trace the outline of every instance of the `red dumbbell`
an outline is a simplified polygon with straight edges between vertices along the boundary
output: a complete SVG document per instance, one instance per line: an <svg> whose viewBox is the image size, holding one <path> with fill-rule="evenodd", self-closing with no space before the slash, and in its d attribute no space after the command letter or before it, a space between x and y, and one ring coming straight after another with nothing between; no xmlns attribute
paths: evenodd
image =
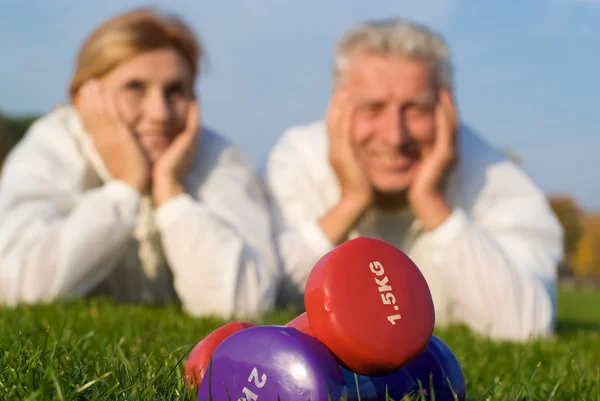
<svg viewBox="0 0 600 401"><path fill-rule="evenodd" d="M185 376L188 386L194 386L198 389L203 377L209 366L211 357L217 347L227 338L234 334L247 328L256 326L255 324L244 322L233 321L222 326L216 329L203 339L197 343L190 353L185 368Z"/></svg>
<svg viewBox="0 0 600 401"><path fill-rule="evenodd" d="M341 244L324 256L316 263L307 280L304 297L307 323L301 315L293 325L309 328L313 336L326 345L336 357L341 366L360 375L374 376L392 373L415 359L426 347L433 333L435 318L433 300L425 278L412 260L404 253L387 242L365 237L360 237Z"/></svg>
<svg viewBox="0 0 600 401"><path fill-rule="evenodd" d="M311 331L310 325L306 312L304 312L288 323L286 326L295 328L304 333L313 336L312 329Z"/></svg>

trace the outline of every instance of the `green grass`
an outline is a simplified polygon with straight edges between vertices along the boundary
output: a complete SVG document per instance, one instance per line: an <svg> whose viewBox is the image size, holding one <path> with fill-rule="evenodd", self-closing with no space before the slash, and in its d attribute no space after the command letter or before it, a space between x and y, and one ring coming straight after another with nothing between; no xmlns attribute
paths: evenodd
<svg viewBox="0 0 600 401"><path fill-rule="evenodd" d="M0 400L171 400L176 399L195 400L194 393L185 389L182 380L186 355L198 340L225 322L217 319L192 319L174 307L158 308L114 304L107 300L92 300L4 310L0 311ZM559 298L559 320L557 337L552 340L521 345L494 342L476 337L464 328L454 328L436 332L454 351L462 365L467 381L468 400L600 400L600 293L562 289ZM284 324L295 316L290 310L269 315L260 324Z"/></svg>

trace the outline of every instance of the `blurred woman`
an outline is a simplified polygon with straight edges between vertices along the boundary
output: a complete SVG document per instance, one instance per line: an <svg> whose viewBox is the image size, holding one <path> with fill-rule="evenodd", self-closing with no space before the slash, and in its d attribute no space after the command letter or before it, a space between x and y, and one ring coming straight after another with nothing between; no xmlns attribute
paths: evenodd
<svg viewBox="0 0 600 401"><path fill-rule="evenodd" d="M0 185L0 299L4 304L32 303L85 295L109 295L122 302L180 302L191 315L254 316L270 309L274 304L280 275L271 236L270 219L261 187L252 167L241 153L221 136L201 126L194 87L203 51L193 32L179 18L140 8L112 18L94 31L80 49L70 87L71 104L58 108L34 123L6 160Z"/></svg>

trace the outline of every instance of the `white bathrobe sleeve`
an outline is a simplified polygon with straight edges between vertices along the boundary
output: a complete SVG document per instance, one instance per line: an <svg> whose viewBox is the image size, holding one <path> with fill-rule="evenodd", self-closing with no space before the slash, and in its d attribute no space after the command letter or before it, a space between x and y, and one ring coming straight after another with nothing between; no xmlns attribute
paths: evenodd
<svg viewBox="0 0 600 401"><path fill-rule="evenodd" d="M516 166L507 161L490 167L486 172L491 183L479 196L478 205L474 213L468 214L461 206L456 207L449 218L437 228L422 237L421 249L431 253L435 270L442 278L452 317L455 322L463 323L481 334L497 339L524 341L540 336L545 337L553 332L556 315L556 283L557 267L563 256L562 239L562 228L544 196Z"/></svg>
<svg viewBox="0 0 600 401"><path fill-rule="evenodd" d="M201 154L199 159L204 165L218 154L208 173L200 178L191 177L189 185L197 189L190 189L189 193L198 192L198 197L187 194L178 196L168 201L157 210L157 219L166 256L174 275L175 288L186 310L193 315L220 315L252 318L270 310L274 307L281 274L272 233L271 220L262 186L252 167L236 148L228 146L223 149L205 150L204 161Z"/></svg>
<svg viewBox="0 0 600 401"><path fill-rule="evenodd" d="M5 160L0 183L0 302L10 305L21 303L34 303L84 294L110 273L133 229L139 203L139 194L123 182L113 181L101 187L84 192L80 187L85 185L85 168L74 139L70 136L55 114L36 122Z"/></svg>

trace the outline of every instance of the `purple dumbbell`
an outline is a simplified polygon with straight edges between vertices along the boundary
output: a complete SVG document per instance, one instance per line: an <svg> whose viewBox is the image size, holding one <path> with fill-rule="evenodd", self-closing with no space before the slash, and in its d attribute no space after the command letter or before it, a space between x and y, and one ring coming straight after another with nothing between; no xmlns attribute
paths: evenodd
<svg viewBox="0 0 600 401"><path fill-rule="evenodd" d="M289 401L321 401L338 400L344 393L344 376L335 358L323 344L314 338L292 327L276 326L255 326L231 335L218 346L212 355L212 361L199 387L197 401L225 401L242 399L248 401L269 401L274 400Z"/></svg>
<svg viewBox="0 0 600 401"><path fill-rule="evenodd" d="M449 347L439 338L433 334L426 348L419 356L408 364L405 368L414 379L420 381L425 394L431 399L432 389L430 383L430 375L432 376L433 388L436 401L455 401L454 394L455 392L459 401L464 401L466 397L466 387L464 374L456 357Z"/></svg>
<svg viewBox="0 0 600 401"><path fill-rule="evenodd" d="M419 386L404 367L393 373L381 376L370 376L358 375L346 369L342 368L346 387L346 399L349 401L385 401L391 399L396 400L400 400L409 395L419 395Z"/></svg>

